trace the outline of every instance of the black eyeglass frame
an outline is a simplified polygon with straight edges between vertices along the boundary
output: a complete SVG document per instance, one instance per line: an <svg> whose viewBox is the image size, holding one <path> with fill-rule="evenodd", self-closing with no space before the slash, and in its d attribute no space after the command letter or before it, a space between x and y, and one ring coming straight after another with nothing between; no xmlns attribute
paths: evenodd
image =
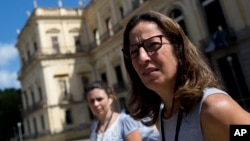
<svg viewBox="0 0 250 141"><path fill-rule="evenodd" d="M124 54L125 58L129 59L133 59L137 57L138 57L139 53L137 53L137 55L133 57L132 58L129 52L129 48L132 46L137 46L138 50L139 50L140 47L143 47L146 52L152 52L156 51L160 49L164 43L162 43L162 37L164 37L164 35L155 35L157 36L153 36L147 39L146 39L140 44L129 45L128 47L122 48L123 56ZM156 37L159 37L160 39L160 46L157 48L152 49L154 50L150 50L150 48L145 48L145 42L149 41L151 39Z"/></svg>

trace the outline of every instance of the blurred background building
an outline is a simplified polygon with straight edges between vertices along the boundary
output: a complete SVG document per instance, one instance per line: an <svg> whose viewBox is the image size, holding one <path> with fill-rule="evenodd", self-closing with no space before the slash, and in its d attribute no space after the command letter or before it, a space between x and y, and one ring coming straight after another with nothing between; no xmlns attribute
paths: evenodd
<svg viewBox="0 0 250 141"><path fill-rule="evenodd" d="M152 10L158 11L176 20L182 27L193 43L201 49L207 57L212 67L222 79L226 89L231 95L236 100L240 103L243 108L250 111L250 38L250 0L92 0L87 5L82 2L78 8L64 8L60 2L58 8L42 8L36 5L29 18L19 34L16 46L18 50L21 64L20 70L18 74L18 78L21 84L23 105L22 110L23 119L22 124L24 131L23 139L29 141L56 141L87 140L89 135L89 125L94 118L90 111L84 98L84 93L86 85L93 80L103 80L113 86L117 93L118 101L113 104L117 112L124 108L127 95L128 95L129 83L123 62L123 58L121 50L123 42L123 30L128 20L135 14L143 11Z"/></svg>

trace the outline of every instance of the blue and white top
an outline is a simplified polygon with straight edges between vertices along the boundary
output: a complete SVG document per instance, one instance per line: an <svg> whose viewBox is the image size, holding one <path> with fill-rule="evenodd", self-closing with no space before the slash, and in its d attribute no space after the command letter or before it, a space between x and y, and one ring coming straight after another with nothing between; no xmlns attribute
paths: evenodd
<svg viewBox="0 0 250 141"><path fill-rule="evenodd" d="M142 138L142 141L158 141L159 139L160 134L159 134L158 130L155 129L151 127L148 127L144 125L139 121L135 120L129 115L123 112L119 114L119 115L115 122L107 129L105 133L101 134L97 134L96 131L98 123L98 121L96 121L92 124L91 128L91 132L90 139L92 141L123 141L126 136L137 129L138 129ZM103 140L102 138L103 135Z"/></svg>
<svg viewBox="0 0 250 141"><path fill-rule="evenodd" d="M97 134L96 131L98 123L98 121L93 122L91 126L90 140L93 141L123 141L125 137L129 135L129 134L137 129L138 129L136 121L132 119L129 115L123 114L119 114L119 115L115 121L105 132L101 134Z"/></svg>

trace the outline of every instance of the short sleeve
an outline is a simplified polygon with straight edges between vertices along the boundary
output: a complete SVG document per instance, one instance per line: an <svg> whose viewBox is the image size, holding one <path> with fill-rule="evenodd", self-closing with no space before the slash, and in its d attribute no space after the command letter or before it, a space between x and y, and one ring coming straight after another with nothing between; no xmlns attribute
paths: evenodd
<svg viewBox="0 0 250 141"><path fill-rule="evenodd" d="M137 129L138 129L138 125L137 121L133 119L133 118L128 115L124 114L121 114L122 118L121 117L122 121L123 129L124 133L124 137L128 136L129 134Z"/></svg>
<svg viewBox="0 0 250 141"><path fill-rule="evenodd" d="M90 139L91 141L96 140L97 133L95 132L97 127L98 122L96 121L92 123L90 127Z"/></svg>

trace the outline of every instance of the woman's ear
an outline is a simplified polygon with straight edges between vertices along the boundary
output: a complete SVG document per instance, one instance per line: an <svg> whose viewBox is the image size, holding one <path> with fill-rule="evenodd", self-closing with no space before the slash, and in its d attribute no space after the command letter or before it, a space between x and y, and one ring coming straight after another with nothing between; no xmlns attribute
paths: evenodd
<svg viewBox="0 0 250 141"><path fill-rule="evenodd" d="M109 104L112 104L113 100L112 98L109 98Z"/></svg>

